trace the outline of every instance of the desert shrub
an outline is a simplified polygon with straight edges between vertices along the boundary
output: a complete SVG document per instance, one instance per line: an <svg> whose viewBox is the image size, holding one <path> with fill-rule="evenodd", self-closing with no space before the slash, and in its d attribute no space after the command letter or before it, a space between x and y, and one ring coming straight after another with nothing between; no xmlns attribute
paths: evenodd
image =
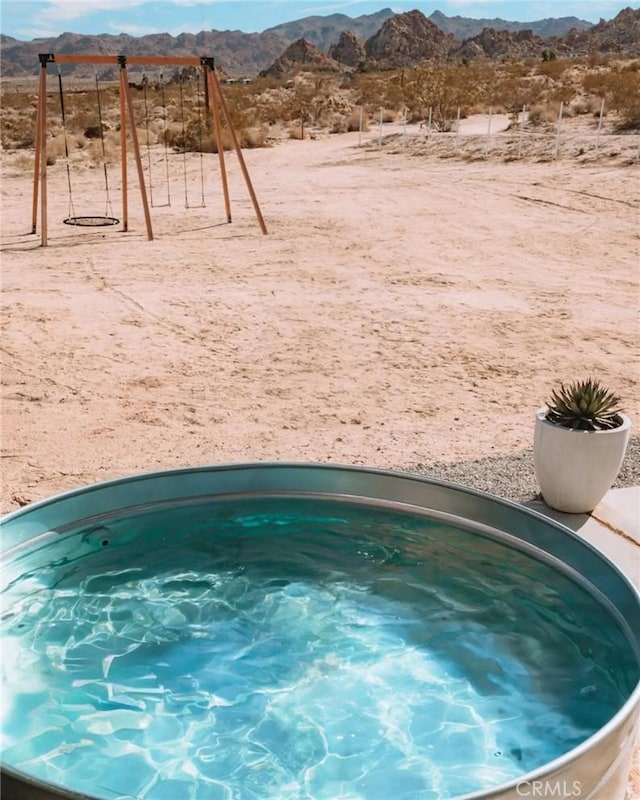
<svg viewBox="0 0 640 800"><path fill-rule="evenodd" d="M573 83L566 75L565 78L555 83L549 92L548 97L549 100L558 104L562 102L566 107L576 95L576 89Z"/></svg>
<svg viewBox="0 0 640 800"><path fill-rule="evenodd" d="M268 126L262 125L245 128L236 131L236 135L238 139L241 148L259 148L268 146Z"/></svg>
<svg viewBox="0 0 640 800"><path fill-rule="evenodd" d="M527 120L528 124L533 127L538 127L545 126L557 120L557 111L555 114L548 106L540 105L536 105L529 109Z"/></svg>
<svg viewBox="0 0 640 800"><path fill-rule="evenodd" d="M47 156L56 159L65 156L66 150L69 142L65 143L65 137L63 133L47 139Z"/></svg>
<svg viewBox="0 0 640 800"><path fill-rule="evenodd" d="M104 143L99 140L90 140L87 147L85 148L89 161L90 166L100 166L104 164L111 165L118 163L120 158L119 149L119 145L112 140L105 139Z"/></svg>
<svg viewBox="0 0 640 800"><path fill-rule="evenodd" d="M34 147L35 143L35 126L25 126L18 121L7 120L3 122L0 139L3 149L12 150L28 149Z"/></svg>
<svg viewBox="0 0 640 800"><path fill-rule="evenodd" d="M571 108L574 115L595 115L599 116L600 108L600 103L594 96L583 97L578 98L571 103Z"/></svg>
<svg viewBox="0 0 640 800"><path fill-rule="evenodd" d="M501 97L501 102L509 113L520 109L525 102L526 90L525 91L526 84L521 79L508 75L503 75L499 81L496 92Z"/></svg>
<svg viewBox="0 0 640 800"><path fill-rule="evenodd" d="M360 130L360 109L353 109L346 121L347 131L352 132ZM362 116L362 131L370 131L369 118L367 114L363 113Z"/></svg>
<svg viewBox="0 0 640 800"><path fill-rule="evenodd" d="M299 124L300 125L291 125L288 130L288 135L290 139L299 140L304 139L304 126Z"/></svg>
<svg viewBox="0 0 640 800"><path fill-rule="evenodd" d="M610 69L587 74L583 78L582 85L585 92L605 99L605 106L607 111L617 113L619 120L619 127L625 129L633 129L640 128L640 71L633 69L627 69L616 66Z"/></svg>
<svg viewBox="0 0 640 800"><path fill-rule="evenodd" d="M538 66L537 73L555 81L560 79L569 66L567 61L555 57L550 57L544 60L544 53L543 55L543 61Z"/></svg>
<svg viewBox="0 0 640 800"><path fill-rule="evenodd" d="M425 120L431 108L433 125L443 130L456 118L458 106L465 115L469 107L480 100L484 100L488 84L488 76L484 65L470 65L468 66L457 65L450 67L427 65L408 70L403 90L404 104L408 112L408 118L414 120Z"/></svg>
<svg viewBox="0 0 640 800"><path fill-rule="evenodd" d="M166 144L177 152L194 152L213 153L217 152L217 144L212 122L210 119L190 120L183 125L175 124L168 127L166 133Z"/></svg>
<svg viewBox="0 0 640 800"><path fill-rule="evenodd" d="M606 93L606 103L609 109L614 111L619 115L620 121L619 127L625 129L635 129L640 128L640 71L612 71L609 75L609 80Z"/></svg>
<svg viewBox="0 0 640 800"><path fill-rule="evenodd" d="M598 71L596 72L589 72L583 75L581 83L583 92L587 94L592 94L598 96L603 96L606 92L608 80L608 73L604 71Z"/></svg>
<svg viewBox="0 0 640 800"><path fill-rule="evenodd" d="M587 56L587 63L589 67L593 68L603 66L607 66L609 62L609 58L608 55L602 53L596 49L591 49Z"/></svg>
<svg viewBox="0 0 640 800"><path fill-rule="evenodd" d="M333 134L345 133L349 130L348 125L348 121L345 116L340 114L336 114L333 119L329 127L329 132Z"/></svg>
<svg viewBox="0 0 640 800"><path fill-rule="evenodd" d="M621 65L620 70L621 73L634 72L640 72L640 59L634 59L628 63Z"/></svg>
<svg viewBox="0 0 640 800"><path fill-rule="evenodd" d="M507 76L511 78L518 79L527 77L531 71L531 67L523 62L519 61L520 62L507 62L504 66L504 71Z"/></svg>
<svg viewBox="0 0 640 800"><path fill-rule="evenodd" d="M101 137L104 128L98 124L94 124L86 127L84 131L84 136L89 139L97 139Z"/></svg>
<svg viewBox="0 0 640 800"><path fill-rule="evenodd" d="M19 171L32 171L34 168L34 158L24 153L18 154L13 162L13 166Z"/></svg>

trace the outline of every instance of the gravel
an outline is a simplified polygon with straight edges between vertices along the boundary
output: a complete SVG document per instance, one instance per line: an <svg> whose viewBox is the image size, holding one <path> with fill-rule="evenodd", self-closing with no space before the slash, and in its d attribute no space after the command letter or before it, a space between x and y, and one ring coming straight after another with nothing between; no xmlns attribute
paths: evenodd
<svg viewBox="0 0 640 800"><path fill-rule="evenodd" d="M539 489L535 475L532 447L516 453L504 456L492 456L484 458L452 463L437 461L421 463L399 467L402 471L410 472L474 488L511 501L526 502L540 497ZM627 452L614 488L620 488L640 485L640 436L631 436L629 442Z"/></svg>

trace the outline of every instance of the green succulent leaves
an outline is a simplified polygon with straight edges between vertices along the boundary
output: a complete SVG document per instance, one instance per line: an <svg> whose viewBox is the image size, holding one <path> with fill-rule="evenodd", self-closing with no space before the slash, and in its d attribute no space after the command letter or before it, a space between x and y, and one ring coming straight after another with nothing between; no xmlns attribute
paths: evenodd
<svg viewBox="0 0 640 800"><path fill-rule="evenodd" d="M597 380L590 378L582 381L575 381L567 385L563 383L558 390L553 391L550 399L547 403L547 409L546 419L553 423L567 428L590 431L607 430L619 427L622 423L620 401L619 397L610 391Z"/></svg>

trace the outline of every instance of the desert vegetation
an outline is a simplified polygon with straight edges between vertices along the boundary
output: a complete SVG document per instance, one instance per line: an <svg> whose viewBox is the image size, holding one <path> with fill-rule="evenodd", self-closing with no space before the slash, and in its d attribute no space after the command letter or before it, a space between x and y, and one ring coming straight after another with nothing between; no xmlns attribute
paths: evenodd
<svg viewBox="0 0 640 800"><path fill-rule="evenodd" d="M409 123L425 121L428 114L434 131L450 131L457 118L489 111L516 115L526 106L528 127L553 126L561 102L565 118L582 115L596 125L603 105L610 131L640 130L640 59L610 60L593 56L582 59L547 58L540 61L473 61L444 66L429 62L413 67L388 71L332 73L318 69L301 69L285 79L262 78L222 86L234 129L242 147L265 147L284 137L305 138L310 135L340 133L379 123L406 119ZM64 84L64 122L62 116L57 76L48 78L47 116L48 154L49 161L81 152L90 164L119 158L119 89L114 81L70 81ZM219 146L200 81L192 74L156 76L131 84L139 142L143 147L161 145L175 152L216 152ZM34 146L37 83L2 81L0 120L2 148L6 151L31 151ZM232 140L223 119L222 146L229 150Z"/></svg>

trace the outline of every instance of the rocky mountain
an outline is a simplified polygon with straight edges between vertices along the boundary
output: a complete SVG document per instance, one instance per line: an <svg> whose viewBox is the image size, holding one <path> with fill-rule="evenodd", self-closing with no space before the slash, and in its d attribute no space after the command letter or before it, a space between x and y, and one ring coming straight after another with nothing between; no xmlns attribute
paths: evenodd
<svg viewBox="0 0 640 800"><path fill-rule="evenodd" d="M482 58L493 59L511 58L518 59L532 58L540 59L544 50L549 48L548 41L529 30L522 30L515 32L485 28L481 33L465 40L461 43L455 54L459 58L473 60ZM558 51L556 46L554 52Z"/></svg>
<svg viewBox="0 0 640 800"><path fill-rule="evenodd" d="M269 68L260 72L260 77L281 78L292 73L297 69L306 67L324 71L340 71L340 64L306 39L301 38L290 45L281 56L277 58Z"/></svg>
<svg viewBox="0 0 640 800"><path fill-rule="evenodd" d="M194 56L214 54L217 64L230 74L239 75L256 73L270 64L283 52L290 42L275 33L246 34L240 31L203 31L197 34L184 33L174 37L167 33L134 37L126 34L90 36L66 33L52 39L36 39L30 42L22 42L5 36L0 43L1 70L3 77L23 77L37 75L39 64L38 53L89 53L113 55L124 53L130 55ZM93 67L80 66L64 68L78 77L91 77L94 73Z"/></svg>
<svg viewBox="0 0 640 800"><path fill-rule="evenodd" d="M394 12L387 8L376 13L353 18L342 14L335 14L325 17L313 16L276 26L259 33L245 33L241 31L202 31L196 34L182 34L177 37L166 34L154 34L138 37L105 34L90 36L66 33L54 38L44 38L23 42L3 35L0 41L0 71L4 77L25 77L38 75L38 54L43 52L60 53L95 53L112 54L186 56L214 54L216 61L228 74L236 76L254 75L267 68L295 41L304 38L326 52L332 44L337 42L342 32L349 30L365 39L371 37ZM75 66L64 69L73 72L76 77L92 77L93 67Z"/></svg>
<svg viewBox="0 0 640 800"><path fill-rule="evenodd" d="M588 30L575 30L568 33L563 40L564 44L573 52L577 54L586 54L592 52L598 52L606 54L623 54L633 57L640 57L640 9L625 8L611 20L602 20Z"/></svg>
<svg viewBox="0 0 640 800"><path fill-rule="evenodd" d="M457 44L453 35L445 33L419 11L416 10L396 15L386 21L375 35L365 42L365 52L370 65L379 68L392 68L409 66L418 62L431 59L443 60L447 58Z"/></svg>
<svg viewBox="0 0 640 800"><path fill-rule="evenodd" d="M508 21L500 18L488 19L474 19L458 16L447 17L443 12L436 10L428 18L443 31L454 35L457 40L462 40L477 36L485 29L514 32L525 30L529 30L541 37L563 36L573 29L580 31L589 29L593 24L575 17L547 18L539 21L527 22Z"/></svg>
<svg viewBox="0 0 640 800"><path fill-rule="evenodd" d="M342 32L338 42L330 47L328 55L339 63L356 69L365 63L366 57L365 42L361 37L350 31Z"/></svg>
<svg viewBox="0 0 640 800"><path fill-rule="evenodd" d="M365 59L353 52L358 43L352 34L341 34L341 45L331 48L331 56L345 66L372 69L379 68L384 69L406 67L426 60L523 59L540 59L549 51L562 58L594 51L625 54L629 56L640 55L640 10L624 9L613 20L603 21L588 29L572 29L564 36L543 37L528 29L508 31L487 27L460 42L450 33L446 33L433 23L433 16L428 18L416 10L394 16L385 21L379 31L364 43ZM564 18L571 21L575 18Z"/></svg>
<svg viewBox="0 0 640 800"><path fill-rule="evenodd" d="M90 36L66 33L54 38L22 42L5 35L0 36L0 70L3 78L36 76L39 68L38 54L43 52L186 56L214 54L218 66L231 76L252 76L268 70L285 52L289 46L303 39L322 53L331 52L328 57L350 67L359 67L364 59L370 68L404 66L427 59L496 57L539 58L542 43L559 54L579 55L594 51L640 56L640 10L624 9L612 20L602 21L594 26L572 17L528 23L509 22L502 20L472 20L461 17L447 17L437 10L428 19L419 10L397 15L387 8L376 13L353 18L340 14L323 17L311 17L277 26L261 33L244 33L240 31L202 31L196 34L185 33L175 37L166 33L135 37L126 34ZM308 60L301 63L320 63L318 54L300 45L286 56L293 69L297 57ZM93 77L93 66L65 66L64 71L79 77ZM561 37L556 34L547 39L546 32L563 28L570 24L574 27ZM532 34L521 32L524 25ZM326 68L335 68L328 62Z"/></svg>
<svg viewBox="0 0 640 800"><path fill-rule="evenodd" d="M290 42L303 38L325 52L329 51L330 47L336 43L342 33L348 31L365 40L374 35L380 28L386 20L394 16L394 12L390 8L386 8L373 14L352 18L343 14L333 14L326 16L309 16L293 22L281 24L266 30L265 33L273 33Z"/></svg>

